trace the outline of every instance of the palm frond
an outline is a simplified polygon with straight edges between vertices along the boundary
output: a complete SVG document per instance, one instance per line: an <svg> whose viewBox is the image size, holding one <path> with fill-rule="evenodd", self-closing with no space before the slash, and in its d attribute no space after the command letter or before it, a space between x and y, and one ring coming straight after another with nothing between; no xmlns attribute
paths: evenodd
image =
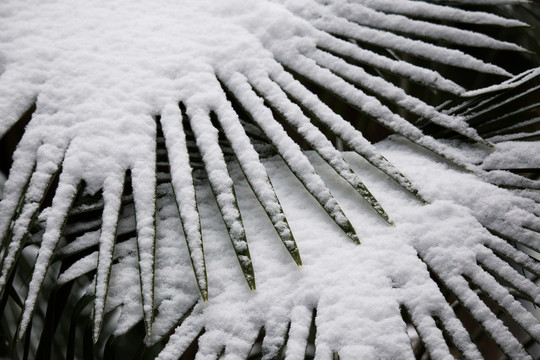
<svg viewBox="0 0 540 360"><path fill-rule="evenodd" d="M50 356L56 351L68 358L139 353L170 360L195 351L199 357L227 358L304 359L315 348L317 358L421 358L423 350L433 359L459 354L468 359L487 355L479 340L484 335L508 358L536 357L540 326L532 306L539 303L540 208L538 170L539 77L538 60L522 45L507 41L506 34L531 32L524 22L508 17L535 6L522 1L378 1L228 2L103 1L81 4L59 0L45 3L6 0L0 7L0 136L10 137L13 130L26 126L15 150L0 204L0 305L22 315L17 331L9 324L1 326L11 342L25 340L12 348L11 357ZM375 145L363 126L372 120L395 135ZM515 77L494 54L510 54L524 66ZM64 350L50 344L55 330L67 333ZM58 300L58 317L42 297L50 293ZM36 259L29 279L24 268L35 253Z"/></svg>

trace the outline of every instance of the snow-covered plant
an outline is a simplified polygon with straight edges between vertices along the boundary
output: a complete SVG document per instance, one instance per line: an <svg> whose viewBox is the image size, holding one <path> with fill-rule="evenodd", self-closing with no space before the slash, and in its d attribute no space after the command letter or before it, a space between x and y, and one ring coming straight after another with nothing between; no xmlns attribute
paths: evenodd
<svg viewBox="0 0 540 360"><path fill-rule="evenodd" d="M517 0L251 0L92 0L3 0L0 4L0 136L17 147L1 155L10 167L0 204L0 280L2 328L12 358L127 358L137 355L145 358L250 359L390 359L501 356L523 359L539 356L540 326L534 304L540 304L540 247L539 116L540 73L534 53L539 44L526 38L528 25L512 17L522 11L534 12L536 5ZM372 145L368 123L376 123L395 135Z"/></svg>

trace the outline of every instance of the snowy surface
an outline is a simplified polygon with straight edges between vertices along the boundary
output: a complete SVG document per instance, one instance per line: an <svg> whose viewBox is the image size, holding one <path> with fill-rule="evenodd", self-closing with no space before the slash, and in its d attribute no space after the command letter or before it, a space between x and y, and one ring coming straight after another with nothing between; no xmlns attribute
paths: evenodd
<svg viewBox="0 0 540 360"><path fill-rule="evenodd" d="M6 176L2 173L0 171L0 200L1 200L3 192L4 184L6 180Z"/></svg>
<svg viewBox="0 0 540 360"><path fill-rule="evenodd" d="M485 183L475 175L462 173L402 139L377 144L378 149L413 181L433 204L424 205L381 174L373 171L371 166L355 154L344 154L350 164L365 177L365 181L396 222L396 227L391 227L359 201L359 196L353 196L345 181L332 174L332 169L313 153L309 157L342 206L362 240L362 245L354 246L331 220L279 159L269 159L264 162L296 238L305 265L298 269L282 246L238 168L232 169L257 278L257 291L252 291L241 281L242 275L237 265L222 222L216 222L219 212L207 187L197 187L207 261L210 295L208 303L200 303L195 280L181 275L190 272L189 259L178 232L172 230L179 227L171 200L159 213L157 251L156 294L160 312L154 323L154 336L164 333L182 313L197 303L192 313L171 338L161 358L172 358L188 345L204 326L206 331L199 341L201 356L217 355L225 345L227 359L245 358L262 325L266 330L264 349L273 349L286 332L288 322L292 320L287 353L291 359L303 359L312 308L317 308L317 357L326 358L337 351L343 359L355 359L360 352L366 358L413 358L399 306L404 304L421 330L434 338L433 352L444 356L446 345L431 316L437 314L463 349L475 358L478 353L434 283L419 256L447 283L465 296L474 294L463 280L464 275L485 286L489 292L509 293L477 264L494 264L523 287L535 299L540 300L540 290L496 256L490 248L512 253L507 243L491 235L475 218L475 214L512 221L514 211L530 212L539 210L534 201L513 196L506 191ZM141 319L141 311L134 311L132 303L139 295L134 257L127 256L113 267L109 307L124 304L117 331L121 333ZM508 331L501 327L495 334L503 347L518 358L526 355ZM539 335L540 327L535 318L513 299L509 303L522 318L523 325ZM480 301L471 300L471 309L489 326L501 326Z"/></svg>
<svg viewBox="0 0 540 360"><path fill-rule="evenodd" d="M199 340L201 356L215 356L225 346L227 359L245 358L260 328L264 326L267 333L263 347L271 354L280 344L291 320L287 355L293 359L303 359L312 310L317 307L317 357L326 358L337 351L343 359L354 359L359 352L366 358L413 358L400 309L401 304L409 311L419 332L429 339L428 346L433 354L446 357L447 347L432 317L440 318L460 349L474 358L480 356L427 271L426 264L458 295L508 354L518 358L527 358L518 342L469 287L464 276L502 303L535 338L540 338L540 326L535 318L502 286L484 269L492 269L511 282L536 302L540 302L540 289L503 261L499 254L515 258L520 265L538 273L540 266L505 241L490 234L480 223L485 221L504 222L510 227L538 226L538 221L529 215L540 210L537 203L486 183L475 175L463 173L403 139L394 139L377 144L377 148L415 183L431 204L424 205L356 155L348 153L344 156L357 172L364 174L366 183L396 221L396 227L391 227L352 194L346 181L335 176L332 169L313 153L307 155L341 204L362 240L362 246L353 245L310 196L281 160L274 158L264 162L296 238L304 264L300 269L291 260L238 167L230 167L247 233L258 283L256 291L250 291L236 262L226 232L210 189L202 184L197 188L208 269L209 301L201 303L195 280L185 274L191 272L189 256L182 239L175 207L170 195L160 199L157 228L156 301L160 313L154 322L152 343L169 330L184 313L196 306L171 338L160 358L175 358L205 327L205 333ZM113 267L108 309L122 306L116 332L121 334L142 319L142 312L136 304L140 301L136 255L125 250L135 242L131 241L118 246L116 257L121 261ZM95 267L95 259L84 259L74 266L82 274Z"/></svg>
<svg viewBox="0 0 540 360"><path fill-rule="evenodd" d="M172 336L160 358L175 358L205 328L199 341L200 359L213 358L225 347L225 359L245 359L261 326L267 330L263 346L270 356L277 351L290 323L287 358L302 360L313 309L317 307L317 358L329 358L334 351L344 358L413 358L399 306L405 306L434 359L448 357L448 347L432 316L441 320L458 348L471 359L480 355L428 273L426 263L460 298L508 356L526 358L523 348L469 287L464 275L504 306L535 340L540 339L539 323L484 268L493 267L537 303L540 299L538 288L495 255L492 249L537 272L539 265L488 232L482 225L521 239L524 245L538 250L538 205L530 197L519 197L458 170L434 156L434 152L470 170L476 167L464 162L464 153L426 135L380 102L380 97L481 142L481 138L459 118L445 115L399 89L331 55L325 50L430 87L460 95L473 95L436 72L377 54L329 34L351 38L440 62L509 77L503 69L456 50L433 45L428 40L435 34L452 43L522 51L519 47L465 31L404 18L413 11L422 18L446 18L475 23L480 18L497 27L523 25L496 16L403 0L394 14L387 14L388 1L335 2L330 7L319 1L156 1L3 0L0 6L0 135L4 134L34 102L37 108L13 157L14 161L0 207L0 236L12 233L12 241L1 252L0 290L5 285L30 226L56 173L61 173L53 204L39 215L46 224L22 318L20 337L28 325L52 257L99 244L99 252L85 256L58 278L63 283L95 269L99 260L98 281L88 286L88 294L96 294L94 334L97 338L103 314L118 307L117 335L143 319L151 343L168 333L186 311L194 309ZM400 138L373 146L291 77L283 65L311 79L391 129L432 152L427 151ZM86 195L103 190L104 221L100 232L87 233L65 248L57 249L65 217L83 182ZM241 103L283 158L267 159L262 166L226 96L223 86ZM132 175L136 237L114 247L122 183L127 169ZM342 156L287 96L321 117L335 134L403 187L353 153ZM156 184L156 116L160 117L171 168L172 186ZM182 120L191 125L210 182L194 185ZM483 163L485 169L521 159L530 147L501 144ZM321 154L301 152L263 102L263 98ZM227 165L217 142L218 132L209 118L215 112L242 168ZM397 225L393 228L372 210L368 202L383 215L380 205ZM418 193L432 204L427 206L402 188ZM293 261L297 247L302 257L302 268ZM404 23L418 40L402 35ZM178 104L183 103L188 119L183 119ZM364 183L379 203L366 196ZM351 20L362 15L361 24ZM483 4L503 3L487 0Z"/></svg>
<svg viewBox="0 0 540 360"><path fill-rule="evenodd" d="M496 151L489 155L483 162L482 167L486 169L524 169L540 168L540 142L521 141L519 142L501 142L496 144Z"/></svg>

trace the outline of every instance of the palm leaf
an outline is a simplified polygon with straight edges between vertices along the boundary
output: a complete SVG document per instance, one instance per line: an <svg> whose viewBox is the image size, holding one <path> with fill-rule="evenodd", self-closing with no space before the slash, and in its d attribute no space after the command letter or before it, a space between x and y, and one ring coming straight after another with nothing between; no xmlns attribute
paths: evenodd
<svg viewBox="0 0 540 360"><path fill-rule="evenodd" d="M200 357L287 359L319 358L420 357L425 350L431 358L493 356L484 349L484 337L509 358L536 357L532 344L540 342L540 325L529 304L540 304L538 247L540 224L538 168L538 69L538 61L522 45L507 41L509 34L528 34L515 39L531 41L526 23L512 18L535 7L522 1L342 1L196 3L96 2L83 5L57 1L41 4L8 0L0 6L0 80L0 133L5 141L28 123L14 153L0 205L0 289L2 305L21 315L18 336L25 344L14 345L10 356L115 356L138 353L142 357L177 358L197 351ZM372 120L396 135L374 146L365 124ZM511 54L522 66L514 77L493 54ZM6 320L5 331L13 343L16 329ZM59 305L42 306L51 290ZM53 331L65 332L67 340L51 341ZM25 269L33 254L37 254L33 270Z"/></svg>

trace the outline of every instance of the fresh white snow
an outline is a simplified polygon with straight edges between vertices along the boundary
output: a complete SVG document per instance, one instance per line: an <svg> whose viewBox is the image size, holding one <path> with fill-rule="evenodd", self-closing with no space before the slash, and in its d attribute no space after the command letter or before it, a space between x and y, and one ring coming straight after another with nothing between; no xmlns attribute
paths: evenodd
<svg viewBox="0 0 540 360"><path fill-rule="evenodd" d="M198 359L213 358L225 348L224 359L245 359L261 327L267 332L262 345L267 360L277 353L288 330L287 358L303 359L313 311L317 307L316 359L326 359L338 351L341 359L414 358L400 309L407 310L433 359L450 357L447 343L434 318L439 319L457 348L472 359L480 354L429 274L431 270L452 290L509 357L528 358L521 344L475 293L468 282L482 288L538 342L540 335L538 320L487 271L493 270L539 304L539 288L498 256L504 256L538 275L538 262L485 229L519 241L519 245L540 250L537 192L533 190L506 191L484 181L540 189L539 182L492 169L538 166L537 143L500 142L493 150L459 117L448 115L346 61L351 59L435 89L466 96L505 90L538 76L535 69L498 85L469 91L432 70L362 49L363 43L411 54L439 63L505 76L510 73L462 52L429 43L434 36L463 45L522 51L520 47L449 26L427 24L426 19L446 19L503 26L523 26L518 22L485 13L408 0L347 2L283 1L63 0L3 0L0 6L0 135L4 135L35 102L36 109L13 157L14 162L0 202L0 236L10 240L1 250L0 290L4 287L35 216L45 224L21 322L19 338L29 326L42 284L53 259L97 246L99 250L80 259L57 278L62 284L98 269L87 289L94 297L94 337L98 338L104 315L117 308L116 336L144 320L150 345L170 332L186 312L191 312L170 338L159 358L176 359L201 331ZM373 145L292 76L289 69L328 90L402 136ZM73 199L81 189L89 196L103 190L103 220L100 230L84 234L66 246L60 235ZM463 148L431 138L380 102L382 98L467 136L481 143ZM224 90L239 102L281 157L260 160ZM162 125L172 182L158 185L156 174L157 120ZM302 111L310 112L357 153L340 153ZM135 220L118 219L124 178L129 169L132 178L133 202L128 212ZM305 152L289 137L263 99L317 151ZM208 182L196 181L186 146L198 146ZM239 163L226 163L212 117L214 113ZM58 171L59 183L51 206L38 214L46 191ZM115 232L132 227L138 236L114 246ZM194 144L187 144L185 124L189 124L195 136ZM396 223L393 228L370 209L370 205ZM477 4L517 3L522 1L477 0ZM408 39L405 30L422 39ZM180 112L179 103L185 106L187 118ZM416 13L422 20L407 18Z"/></svg>

